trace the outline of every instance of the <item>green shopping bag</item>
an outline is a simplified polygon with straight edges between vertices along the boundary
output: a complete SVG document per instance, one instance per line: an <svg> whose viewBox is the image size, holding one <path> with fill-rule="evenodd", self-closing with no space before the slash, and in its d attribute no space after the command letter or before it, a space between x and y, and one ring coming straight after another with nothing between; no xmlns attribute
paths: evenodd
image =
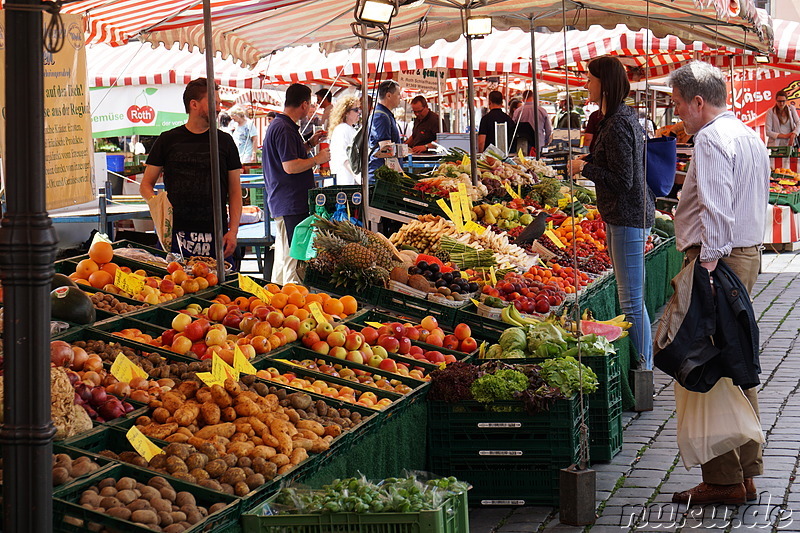
<svg viewBox="0 0 800 533"><path fill-rule="evenodd" d="M315 216L311 215L305 219L295 228L290 248L290 254L291 258L304 261L316 257L316 251L313 247L314 229L312 225L315 220Z"/></svg>

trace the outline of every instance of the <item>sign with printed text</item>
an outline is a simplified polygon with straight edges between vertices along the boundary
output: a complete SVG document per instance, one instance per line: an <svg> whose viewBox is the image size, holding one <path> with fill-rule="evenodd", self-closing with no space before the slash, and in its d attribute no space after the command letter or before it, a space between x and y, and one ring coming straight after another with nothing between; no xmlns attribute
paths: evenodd
<svg viewBox="0 0 800 533"><path fill-rule="evenodd" d="M514 191L509 182L504 182L504 187L513 199L517 199L521 198L519 194L515 191Z"/></svg>
<svg viewBox="0 0 800 533"><path fill-rule="evenodd" d="M215 385L224 386L224 380L219 380L215 377L213 373L209 372L197 372L196 375L205 384L210 387Z"/></svg>
<svg viewBox="0 0 800 533"><path fill-rule="evenodd" d="M240 373L249 374L256 374L257 370L247 359L242 351L238 345L234 345L234 370Z"/></svg>
<svg viewBox="0 0 800 533"><path fill-rule="evenodd" d="M120 352L111 366L111 373L118 381L128 383L135 377L148 378L148 374L140 367L127 358L124 354Z"/></svg>
<svg viewBox="0 0 800 533"><path fill-rule="evenodd" d="M463 231L463 218L460 199L459 195L455 192L451 192L449 195L453 215L452 219L458 231Z"/></svg>
<svg viewBox="0 0 800 533"><path fill-rule="evenodd" d="M116 269L115 274L114 285L121 290L133 296L140 294L143 290L145 285L144 279L140 276L124 272L120 269Z"/></svg>
<svg viewBox="0 0 800 533"><path fill-rule="evenodd" d="M46 195L46 206L48 210L85 203L95 199L95 187L92 170L94 151L91 135L91 121L88 94L85 39L82 16L62 13L60 17L63 24L64 42L61 51L54 53L43 51L44 81L44 107L43 111L45 131L44 148ZM7 144L6 133L6 97L4 89L0 89L0 146L3 150L2 161L6 161L5 152ZM5 10L0 15L0 36L5 35ZM0 62L5 63L5 46L0 45ZM43 13L44 28L50 23L51 14ZM5 87L5 68L0 74L0 87Z"/></svg>
<svg viewBox="0 0 800 533"><path fill-rule="evenodd" d="M146 461L150 461L154 457L165 452L154 443L139 430L137 426L134 426L125 434L132 446Z"/></svg>
<svg viewBox="0 0 800 533"><path fill-rule="evenodd" d="M439 80L444 81L446 74L444 70L440 69L418 69L410 71L404 71L396 74L398 83L405 89L414 89L420 91L437 91L439 87Z"/></svg>
<svg viewBox="0 0 800 533"><path fill-rule="evenodd" d="M238 283L240 289L253 295L260 299L263 303L269 304L272 298L272 294L248 276L243 275L239 272L238 277Z"/></svg>
<svg viewBox="0 0 800 533"><path fill-rule="evenodd" d="M239 372L237 371L222 359L215 352L212 357L212 370L211 372L215 379L224 383L226 379L232 379L235 381L239 381Z"/></svg>
<svg viewBox="0 0 800 533"><path fill-rule="evenodd" d="M557 247L561 248L565 248L565 246L562 241L558 238L554 232L548 229L543 234L552 240Z"/></svg>
<svg viewBox="0 0 800 533"><path fill-rule="evenodd" d="M321 307L318 302L313 302L309 305L309 309L313 317L318 324L324 324L329 322L324 315Z"/></svg>
<svg viewBox="0 0 800 533"><path fill-rule="evenodd" d="M366 322L366 325L377 329L383 326L383 324L379 322Z"/></svg>

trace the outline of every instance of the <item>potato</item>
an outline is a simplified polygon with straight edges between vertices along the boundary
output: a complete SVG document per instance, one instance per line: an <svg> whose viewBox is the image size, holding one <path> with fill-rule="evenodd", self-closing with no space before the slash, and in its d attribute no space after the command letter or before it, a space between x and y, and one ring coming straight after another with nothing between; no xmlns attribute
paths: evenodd
<svg viewBox="0 0 800 533"><path fill-rule="evenodd" d="M133 512L139 510L148 509L152 509L148 501L143 499L137 499L127 505L127 509Z"/></svg>
<svg viewBox="0 0 800 533"><path fill-rule="evenodd" d="M222 488L219 482L215 480L211 479L206 479L198 481L199 485L209 489L217 491L222 492Z"/></svg>
<svg viewBox="0 0 800 533"><path fill-rule="evenodd" d="M221 420L224 422L231 422L237 419L237 413L233 407L228 407L221 410Z"/></svg>
<svg viewBox="0 0 800 533"><path fill-rule="evenodd" d="M292 451L290 458L291 464L296 465L308 458L308 454L306 449L302 448L297 448Z"/></svg>
<svg viewBox="0 0 800 533"><path fill-rule="evenodd" d="M187 521L192 525L196 524L202 521L203 517L201 513L196 510L192 510L194 511L189 511L187 514Z"/></svg>
<svg viewBox="0 0 800 533"><path fill-rule="evenodd" d="M196 394L200 387L200 385L196 382L191 380L187 380L182 382L177 388L178 393L182 394L185 398L189 399L195 397Z"/></svg>
<svg viewBox="0 0 800 533"><path fill-rule="evenodd" d="M126 489L118 492L116 497L123 505L127 505L138 498L137 494L131 489Z"/></svg>
<svg viewBox="0 0 800 533"><path fill-rule="evenodd" d="M185 513L181 511L173 511L170 513L173 521L173 523L179 523L185 521L187 517Z"/></svg>
<svg viewBox="0 0 800 533"><path fill-rule="evenodd" d="M191 437L183 433L179 432L169 436L165 440L168 442L173 443L187 443ZM180 429L185 429L184 427Z"/></svg>
<svg viewBox="0 0 800 533"><path fill-rule="evenodd" d="M135 489L137 484L136 480L130 477L121 477L118 482L117 480L116 487L117 490L131 490Z"/></svg>
<svg viewBox="0 0 800 533"><path fill-rule="evenodd" d="M124 506L116 497L104 497L100 502L100 506L104 509L111 509L109 508Z"/></svg>
<svg viewBox="0 0 800 533"><path fill-rule="evenodd" d="M214 513L225 508L229 504L222 502L220 502L213 505L208 509L208 513L209 515Z"/></svg>
<svg viewBox="0 0 800 533"><path fill-rule="evenodd" d="M199 430L195 435L195 437L206 440L211 439L217 436L222 436L226 438L231 438L237 429L233 423L227 422L229 423L223 423L207 426Z"/></svg>
<svg viewBox="0 0 800 533"><path fill-rule="evenodd" d="M273 463L280 468L281 467L290 463L291 462L289 456L281 453L276 455L268 460Z"/></svg>
<svg viewBox="0 0 800 533"><path fill-rule="evenodd" d="M248 434L236 432L230 439L231 442L240 443L245 442L249 442L250 437L247 435Z"/></svg>
<svg viewBox="0 0 800 533"><path fill-rule="evenodd" d="M310 407L313 403L313 399L309 395L302 393L291 393L286 397L290 400L291 406L295 409L306 409Z"/></svg>
<svg viewBox="0 0 800 533"><path fill-rule="evenodd" d="M182 506L189 505L196 506L195 496L190 493L185 491L177 492L177 496L175 502L179 507L184 507Z"/></svg>
<svg viewBox="0 0 800 533"><path fill-rule="evenodd" d="M116 495L117 491L116 487L114 486L104 486L106 487L102 487L99 494L103 497L112 497Z"/></svg>
<svg viewBox="0 0 800 533"><path fill-rule="evenodd" d="M224 460L220 459L216 459L211 461L206 465L205 469L212 478L218 478L224 474L228 467Z"/></svg>
<svg viewBox="0 0 800 533"><path fill-rule="evenodd" d="M307 429L319 436L325 435L325 428L320 423L310 420L301 420L296 424L297 430L303 429Z"/></svg>
<svg viewBox="0 0 800 533"><path fill-rule="evenodd" d="M56 467L52 469L53 481L53 485L56 486L66 483L72 480L70 473L66 468L62 467Z"/></svg>
<svg viewBox="0 0 800 533"><path fill-rule="evenodd" d="M206 479L210 479L210 476L207 471L201 468L196 468L189 471L189 475L194 478L195 482L199 482L201 480Z"/></svg>
<svg viewBox="0 0 800 533"><path fill-rule="evenodd" d="M183 533L187 528L181 524L177 523L174 523L162 529L164 533Z"/></svg>
<svg viewBox="0 0 800 533"><path fill-rule="evenodd" d="M268 459L272 457L277 453L275 449L269 446L261 445L262 446L257 446L250 452L249 457L252 459L259 458Z"/></svg>
<svg viewBox="0 0 800 533"><path fill-rule="evenodd" d="M173 524L173 520L170 512L161 511L157 513L160 527L165 527Z"/></svg>
<svg viewBox="0 0 800 533"><path fill-rule="evenodd" d="M312 446L310 450L312 453L322 453L326 451L330 448L330 443L329 439L332 437L326 437L323 439L318 439L314 441Z"/></svg>
<svg viewBox="0 0 800 533"><path fill-rule="evenodd" d="M264 475L267 480L271 480L275 478L278 472L278 465L268 460L264 466L263 471L257 472Z"/></svg>
<svg viewBox="0 0 800 533"><path fill-rule="evenodd" d="M309 451L313 448L315 443L317 439L312 440L308 438L297 438L293 440L293 450L300 448Z"/></svg>
<svg viewBox="0 0 800 533"><path fill-rule="evenodd" d="M171 501L166 499L160 498L156 498L152 500L151 499L150 503L153 509L157 512L171 512L172 508Z"/></svg>
<svg viewBox="0 0 800 533"><path fill-rule="evenodd" d="M176 391L169 391L161 395L162 407L166 409L171 414L173 414L184 405L185 399L183 395Z"/></svg>
<svg viewBox="0 0 800 533"><path fill-rule="evenodd" d="M178 423L170 422L154 426L140 428L148 437L165 440L179 429Z"/></svg>
<svg viewBox="0 0 800 533"><path fill-rule="evenodd" d="M266 483L264 475L259 473L257 473L248 476L245 481L248 487L252 490L254 490L262 485Z"/></svg>
<svg viewBox="0 0 800 533"><path fill-rule="evenodd" d="M158 518L157 514L153 511L147 510L137 510L132 513L130 519L133 523L148 524L158 524Z"/></svg>
<svg viewBox="0 0 800 533"><path fill-rule="evenodd" d="M256 416L261 414L261 410L257 404L248 398L241 399L240 401L237 397L237 402L234 407L237 414L242 417L252 416Z"/></svg>
<svg viewBox="0 0 800 533"><path fill-rule="evenodd" d="M234 491L235 495L240 496L244 496L248 494L251 490L247 484L243 480L234 485Z"/></svg>
<svg viewBox="0 0 800 533"><path fill-rule="evenodd" d="M225 472L220 479L221 482L229 484L235 487L236 483L245 481L246 477L242 469L237 467L232 467Z"/></svg>
<svg viewBox="0 0 800 533"><path fill-rule="evenodd" d="M239 395L242 391L242 389L238 382L230 378L225 380L225 384L224 386L226 391L232 395L235 396Z"/></svg>
<svg viewBox="0 0 800 533"><path fill-rule="evenodd" d="M202 404L200 411L201 413L201 418L203 422L207 425L214 425L220 423L221 411L220 406L212 401L207 401Z"/></svg>
<svg viewBox="0 0 800 533"><path fill-rule="evenodd" d="M237 466L244 469L252 466L252 460L247 456L239 456L237 463L236 467Z"/></svg>
<svg viewBox="0 0 800 533"><path fill-rule="evenodd" d="M208 462L208 458L205 454L194 452L189 457L185 459L185 463L190 470L198 468L203 468Z"/></svg>
<svg viewBox="0 0 800 533"><path fill-rule="evenodd" d="M153 411L152 416L153 420L157 423L162 424L166 422L170 415L169 411L163 407L159 407Z"/></svg>
<svg viewBox="0 0 800 533"><path fill-rule="evenodd" d="M183 460L187 459L193 452L192 448L188 445L177 443L172 443L164 448L164 452L169 456L175 456Z"/></svg>
<svg viewBox="0 0 800 533"><path fill-rule="evenodd" d="M234 490L234 489L231 485L225 484L224 483L220 485L222 490L222 492L224 492L231 495L235 495Z"/></svg>
<svg viewBox="0 0 800 533"><path fill-rule="evenodd" d="M167 454L160 454L156 455L150 460L149 465L151 468L158 469L165 468L166 466Z"/></svg>
<svg viewBox="0 0 800 533"><path fill-rule="evenodd" d="M180 472L188 473L188 468L184 461L180 457L174 456L170 456L167 460L166 466L167 470L170 474L174 474Z"/></svg>
<svg viewBox="0 0 800 533"><path fill-rule="evenodd" d="M161 476L153 476L148 483L149 486L159 489L163 487L171 488L171 486L166 479Z"/></svg>
<svg viewBox="0 0 800 533"><path fill-rule="evenodd" d="M219 455L215 447L209 443L202 443L197 449L198 452L204 454L208 459L210 461L218 458Z"/></svg>
<svg viewBox="0 0 800 533"><path fill-rule="evenodd" d="M113 478L105 478L98 483L98 488L101 489L107 487L115 487L116 485L117 480Z"/></svg>
<svg viewBox="0 0 800 533"><path fill-rule="evenodd" d="M222 409L224 409L231 406L233 402L232 398L224 388L218 385L214 385L211 389L211 394L214 402Z"/></svg>
<svg viewBox="0 0 800 533"><path fill-rule="evenodd" d="M341 426L332 424L332 425L325 426L324 436L330 436L337 437L341 434L342 430Z"/></svg>
<svg viewBox="0 0 800 533"><path fill-rule="evenodd" d="M293 469L295 468L295 465L289 464L283 466L278 469L278 475L284 475L288 473Z"/></svg>
<svg viewBox="0 0 800 533"><path fill-rule="evenodd" d="M186 404L174 412L175 421L181 426L189 426L195 422L200 413L200 407L195 404Z"/></svg>
<svg viewBox="0 0 800 533"><path fill-rule="evenodd" d="M92 491L87 491L83 492L79 500L79 504L83 505L84 504L89 504L93 507L98 507L101 499L98 494Z"/></svg>
<svg viewBox="0 0 800 533"><path fill-rule="evenodd" d="M129 520L132 514L131 510L125 507L116 507L106 511L107 514L115 518L123 520Z"/></svg>
<svg viewBox="0 0 800 533"><path fill-rule="evenodd" d="M297 425L297 424L301 419L300 415L298 413L295 409L290 409L285 411L288 416L289 416L289 420L292 424Z"/></svg>
<svg viewBox="0 0 800 533"><path fill-rule="evenodd" d="M228 467L232 467L236 465L238 459L235 455L231 454L227 454L222 457L222 458L225 462Z"/></svg>
<svg viewBox="0 0 800 533"><path fill-rule="evenodd" d="M142 487L144 488L139 489L141 493L141 498L148 501L161 497L159 490L153 487L147 486Z"/></svg>

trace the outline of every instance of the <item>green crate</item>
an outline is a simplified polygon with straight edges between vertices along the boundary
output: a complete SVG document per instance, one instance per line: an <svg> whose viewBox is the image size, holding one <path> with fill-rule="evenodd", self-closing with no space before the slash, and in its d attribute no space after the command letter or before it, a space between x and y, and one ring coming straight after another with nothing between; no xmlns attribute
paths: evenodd
<svg viewBox="0 0 800 533"><path fill-rule="evenodd" d="M87 524L97 524L111 531L147 532L152 530L142 525L114 518L102 513L86 509L77 503L82 492L106 478L111 477L118 480L123 477L131 477L145 484L152 478L160 474L125 464L117 464L97 471L94 476L85 479L81 482L68 485L64 488L55 492L53 502L53 511L54 523L59 524L59 531L82 533L88 530L95 530ZM229 495L207 489L175 479L168 480L176 491L187 491L194 495L198 505L208 508L217 503L227 503L226 507L212 514L185 531L189 533L198 533L207 529L224 528L236 522L241 511L241 500ZM84 525L78 526L73 523L75 519L82 520Z"/></svg>
<svg viewBox="0 0 800 533"><path fill-rule="evenodd" d="M623 433L621 411L621 401L612 411L613 415L608 413L603 413L590 411L589 415L590 459L593 462L604 462L609 461L615 457L621 450L623 441Z"/></svg>
<svg viewBox="0 0 800 533"><path fill-rule="evenodd" d="M493 506L559 505L559 470L571 465L565 462L555 464L548 460L511 460L505 457L485 457L478 459L454 459L443 456L438 458L430 458L429 469L432 473L444 476L454 476L471 484L472 488L468 493L470 505Z"/></svg>
<svg viewBox="0 0 800 533"><path fill-rule="evenodd" d="M88 455L82 451L62 445L62 441L58 441L53 443L53 454L64 454L68 455L73 459ZM98 457L90 456L90 459L103 469L114 462L106 457ZM94 475L94 472L81 476L80 476L64 484L54 487L55 490L59 490L63 487Z"/></svg>
<svg viewBox="0 0 800 533"><path fill-rule="evenodd" d="M371 302L378 308L397 312L419 320L429 315L435 317L442 328L452 329L457 323L456 317L460 308L455 308L388 289L375 287Z"/></svg>
<svg viewBox="0 0 800 533"><path fill-rule="evenodd" d="M415 218L420 215L431 214L445 217L446 215L433 198L419 191L394 184L390 184L382 180L376 180L376 184L371 194L369 206L404 216Z"/></svg>
<svg viewBox="0 0 800 533"><path fill-rule="evenodd" d="M242 515L243 529L249 533L436 533L469 533L468 502L466 493L448 498L437 510L406 513L364 513L294 514L263 516L256 514L259 509L252 509Z"/></svg>
<svg viewBox="0 0 800 533"><path fill-rule="evenodd" d="M779 193L769 192L769 204L788 206L791 207L794 212L800 212L800 192L788 193Z"/></svg>
<svg viewBox="0 0 800 533"><path fill-rule="evenodd" d="M337 296L352 295L362 302L370 302L373 297L373 292L376 287L370 286L362 290L357 290L353 288L345 286L337 286L332 283L330 278L330 274L320 272L311 268L307 268L302 282L305 287L312 288Z"/></svg>
<svg viewBox="0 0 800 533"><path fill-rule="evenodd" d="M334 186L310 189L308 195L309 213L315 213L318 205L322 205L329 213L333 213L336 209L337 205L337 195L341 192L345 193L347 202L350 204L351 214L356 209L360 209L363 205L363 199L357 207L353 202L352 198L354 193L362 193L362 185L345 185L343 186Z"/></svg>

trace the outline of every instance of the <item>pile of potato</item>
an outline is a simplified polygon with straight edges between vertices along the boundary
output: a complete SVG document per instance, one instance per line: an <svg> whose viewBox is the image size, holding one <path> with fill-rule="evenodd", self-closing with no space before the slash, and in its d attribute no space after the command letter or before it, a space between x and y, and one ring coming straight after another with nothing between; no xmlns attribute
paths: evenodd
<svg viewBox="0 0 800 533"><path fill-rule="evenodd" d="M79 504L85 508L148 527L150 529L167 533L180 533L202 521L209 515L227 506L227 503L217 503L208 508L197 505L194 495L185 491L177 492L167 480L159 476L150 479L146 486L129 477L123 477L117 480L112 477L106 478L81 493ZM78 518L67 516L64 521L79 527L85 527L93 531L98 530L98 526L92 523L86 524Z"/></svg>
<svg viewBox="0 0 800 533"><path fill-rule="evenodd" d="M140 305L134 305L119 301L114 295L99 292L95 292L90 295L90 298L94 306L98 309L114 314L122 314L135 311L150 305L146 303Z"/></svg>
<svg viewBox="0 0 800 533"><path fill-rule="evenodd" d="M58 486L72 481L77 478L96 471L101 467L95 462L85 456L79 457L73 460L68 454L53 454L53 486Z"/></svg>

